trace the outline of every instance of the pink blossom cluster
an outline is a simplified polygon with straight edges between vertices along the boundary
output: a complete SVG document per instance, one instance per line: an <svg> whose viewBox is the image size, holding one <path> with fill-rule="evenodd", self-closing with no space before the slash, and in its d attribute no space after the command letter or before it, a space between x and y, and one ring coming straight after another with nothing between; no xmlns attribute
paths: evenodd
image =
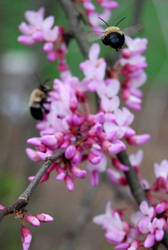
<svg viewBox="0 0 168 250"><path fill-rule="evenodd" d="M118 7L118 3L116 1L110 0L98 0L96 1L99 6L103 9L102 13L97 12L95 4L90 0L80 0L82 3L86 13L86 15L88 18L88 22L93 31L98 32L103 31L103 29L101 27L102 22L100 21L99 17L106 21L106 22L110 19L111 15L111 10L115 9Z"/></svg>
<svg viewBox="0 0 168 250"><path fill-rule="evenodd" d="M59 60L58 69L60 72L65 71L68 69L68 65L67 65L65 57L67 52L66 44L63 36L64 30L62 26L53 26L54 24L54 18L55 17L51 16L44 18L44 8L41 8L37 11L26 11L25 13L25 17L28 23L23 22L19 25L19 29L22 33L23 34L18 37L19 42L25 45L32 45L39 42L43 42L44 43L43 48L43 53L44 51L47 55L47 59L51 62L55 61L57 58L58 62Z"/></svg>
<svg viewBox="0 0 168 250"><path fill-rule="evenodd" d="M124 213L127 209L111 209L110 202L107 204L105 214L99 215L93 218L93 222L102 226L102 229L106 231L105 233L105 237L107 241L114 245L116 250L128 249L131 250L141 250L143 245L146 249L150 249L158 242L162 241L168 226L168 201L166 200L166 196L168 192L167 188L168 184L168 160L164 160L159 164L154 164L154 171L156 179L154 183L151 187L147 183L146 188L149 200L151 205L148 204L147 201L142 201L137 212L132 214L130 222L124 221L123 219ZM139 154L131 155L130 158L134 167L138 162L142 160L142 152L140 151L137 153Z"/></svg>
<svg viewBox="0 0 168 250"><path fill-rule="evenodd" d="M118 78L106 78L106 63L104 59L99 57L100 48L98 44L93 44L89 53L89 59L81 63L80 67L85 77L81 81L76 77L72 76L71 72L67 71L61 74L61 79L55 79L53 83L53 89L49 94L48 100L50 103L48 107L49 113L44 115L44 119L37 124L37 127L40 131L40 137L32 138L28 139L27 143L35 147L35 149L27 148L27 155L34 161L43 161L48 157L53 155L58 149L64 151L63 157L58 161L52 164L45 175L42 177L41 181L46 181L52 171L56 171L57 175L56 179L60 181L63 179L69 191L73 191L75 178L85 178L87 173L85 169L81 169L80 163L86 162L86 168L89 171L91 184L94 186L98 184L99 176L99 172L105 171L107 163L107 155L113 156L126 149L126 142L130 144L139 146L147 142L150 138L149 134L137 135L135 130L131 127L134 117L132 113L125 107L120 108L120 101L119 97L120 85ZM88 98L88 92L98 96L100 104L96 113L91 112L91 107ZM120 170L124 171L121 166Z"/></svg>
<svg viewBox="0 0 168 250"><path fill-rule="evenodd" d="M30 225L35 227L39 227L41 222L43 223L52 222L54 221L53 217L47 214L43 213L38 214L34 216L29 213L27 215L26 212L27 211L19 212L16 211L16 218L20 219L21 225L21 236L22 246L23 250L28 250L30 246L32 239L32 235L30 229L26 226L25 225L25 221L30 224ZM5 207L2 205L0 205L0 210L3 210Z"/></svg>
<svg viewBox="0 0 168 250"><path fill-rule="evenodd" d="M121 75L124 76L124 80L122 82L122 98L128 108L135 110L139 110L141 109L142 99L143 95L141 90L139 88L145 83L147 78L144 69L147 65L146 61L146 57L141 55L146 49L147 43L147 39L143 38L143 39L139 38L133 39L127 36L126 37L125 42L127 46L127 48L122 49L122 57L118 60L121 65Z"/></svg>

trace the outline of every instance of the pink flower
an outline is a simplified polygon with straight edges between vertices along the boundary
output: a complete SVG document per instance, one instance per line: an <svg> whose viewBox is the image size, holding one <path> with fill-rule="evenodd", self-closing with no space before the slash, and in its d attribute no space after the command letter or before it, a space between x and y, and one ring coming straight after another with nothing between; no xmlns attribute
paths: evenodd
<svg viewBox="0 0 168 250"><path fill-rule="evenodd" d="M136 154L131 154L129 157L129 159L130 161L133 166L139 166L141 163L143 158L143 154L144 155L142 150L138 150Z"/></svg>
<svg viewBox="0 0 168 250"><path fill-rule="evenodd" d="M44 19L44 8L41 8L37 11L26 11L25 13L25 17L29 23L30 24L27 24L23 22L19 27L20 31L24 34L18 37L18 41L26 45L30 45L38 41L42 41L46 38L48 38L48 41L55 41L58 37L58 28L56 27L51 31L51 29L54 23L54 18L53 16L47 17L48 18ZM49 37L49 32L51 33L50 36ZM52 34L51 32L52 32L54 33Z"/></svg>
<svg viewBox="0 0 168 250"><path fill-rule="evenodd" d="M29 249L32 238L32 235L30 231L27 227L23 226L21 228L21 237L23 250L27 250Z"/></svg>
<svg viewBox="0 0 168 250"><path fill-rule="evenodd" d="M111 209L110 201L109 203L108 201L106 208L105 214L99 215L93 218L93 222L102 226L102 228L106 230L105 236L107 240L111 243L116 244L114 245L121 243L124 239L127 234L128 234L129 230L129 226L126 222L121 220L121 218L120 214L116 211Z"/></svg>
<svg viewBox="0 0 168 250"><path fill-rule="evenodd" d="M85 78L83 81L87 86L87 88L91 91L95 91L100 84L103 84L103 80L105 75L105 70L106 64L104 59L102 58L98 59L99 51L100 53L100 48L98 44L93 44L90 49L89 54L89 60L87 60L84 62L80 64L80 67L83 72L85 76Z"/></svg>
<svg viewBox="0 0 168 250"><path fill-rule="evenodd" d="M143 38L144 39L140 38L132 39L131 37L127 36L125 38L125 42L128 47L128 48L122 50L122 56L126 58L128 58L136 55L139 54L143 53L146 49L147 47L147 41L148 43L147 39Z"/></svg>
<svg viewBox="0 0 168 250"><path fill-rule="evenodd" d="M167 160L163 160L160 164L156 163L154 165L154 171L156 178L162 177L163 178L167 180L168 178L168 162Z"/></svg>

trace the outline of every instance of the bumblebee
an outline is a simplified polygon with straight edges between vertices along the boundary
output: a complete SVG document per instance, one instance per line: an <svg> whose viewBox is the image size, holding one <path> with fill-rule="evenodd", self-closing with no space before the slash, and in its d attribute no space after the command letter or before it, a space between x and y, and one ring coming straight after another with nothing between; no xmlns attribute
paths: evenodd
<svg viewBox="0 0 168 250"><path fill-rule="evenodd" d="M42 120L44 116L45 113L48 113L48 111L44 106L45 103L50 103L45 99L47 99L48 93L51 89L49 89L49 87L45 85L40 85L39 88L34 89L31 94L30 97L29 102L29 106L30 112L33 118L37 120Z"/></svg>
<svg viewBox="0 0 168 250"><path fill-rule="evenodd" d="M103 20L103 19L99 17L99 19L100 19L105 23L107 27L104 31L104 34L102 40L103 44L112 47L110 48L114 48L117 51L123 47L125 41L125 37L123 31L121 31L119 27L118 28L119 23L125 19L125 17L124 17L120 20L119 21L115 26L109 26L109 24Z"/></svg>

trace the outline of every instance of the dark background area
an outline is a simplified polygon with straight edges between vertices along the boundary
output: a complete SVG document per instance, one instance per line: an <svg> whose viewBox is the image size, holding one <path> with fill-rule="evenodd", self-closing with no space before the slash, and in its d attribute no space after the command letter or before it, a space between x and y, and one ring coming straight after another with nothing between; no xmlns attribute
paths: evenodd
<svg viewBox="0 0 168 250"><path fill-rule="evenodd" d="M32 9L37 10L40 6L45 6L46 10L46 15L55 15L55 24L68 26L65 16L57 1L44 1L0 0L0 6L0 122L0 204L7 205L11 204L25 188L28 183L27 177L36 173L40 165L29 160L25 154L26 140L31 137L38 136L38 132L35 128L35 121L30 117L27 105L30 93L38 84L34 74L35 72L40 74L41 79L53 78L59 76L56 67L56 63L48 63L43 52L41 54L41 45L38 44L32 47L27 47L22 45L17 42L17 38L20 33L17 26L24 20L24 11ZM134 126L139 133L146 132L152 134L152 139L143 148L145 152L144 160L142 166L142 173L151 183L154 178L153 169L153 163L168 158L168 88L167 84L168 70L168 24L167 20L168 4L166 0L149 0L144 2L142 10L140 13L140 20L144 25L144 30L136 36L148 38L148 48L145 54L147 58L148 66L146 70L148 77L147 84L143 87L144 91L143 110L136 113ZM65 235L74 225L81 211L81 201L85 195L88 189L88 179L75 182L75 189L73 193L69 193L65 188L64 184L55 181L54 173L48 182L40 185L34 193L30 203L27 208L33 215L42 212L51 214L56 220L50 224L43 224L38 228L29 227L33 234L33 240L30 249L52 250L61 249L65 242ZM113 249L105 240L101 229L90 221L86 226L85 230L81 233L74 250L105 250ZM15 250L22 249L20 237L20 223L11 216L7 216L0 225L0 249L5 250ZM109 199L112 203L112 207L118 207L127 206L124 200L117 195L114 187L110 186L105 183L101 183L95 196L93 203L92 216L103 213L106 204ZM118 9L113 11L112 17L109 23L113 25L113 21L126 15L126 19L122 25L123 28L132 24L135 20L137 16L136 8L138 1L134 0L119 0L120 5ZM69 48L68 59L72 72L80 78L82 74L79 71L79 62L83 60L76 42L72 41ZM115 56L115 52L102 46L101 54L106 57L111 53L111 57ZM136 151L136 149L129 148L129 152Z"/></svg>

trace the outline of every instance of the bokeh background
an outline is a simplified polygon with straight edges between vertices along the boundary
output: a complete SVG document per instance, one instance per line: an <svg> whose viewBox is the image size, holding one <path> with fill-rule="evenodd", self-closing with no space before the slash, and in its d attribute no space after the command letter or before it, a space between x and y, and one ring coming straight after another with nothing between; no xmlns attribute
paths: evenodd
<svg viewBox="0 0 168 250"><path fill-rule="evenodd" d="M33 9L37 10L40 6L45 6L47 15L55 15L55 24L68 26L64 13L61 8L58 1L48 0L29 0L25 1L19 0L1 0L0 3L0 153L0 204L7 205L11 204L25 188L28 183L27 177L35 174L40 165L31 162L27 157L25 153L26 141L29 137L37 136L38 132L35 128L35 121L30 117L27 105L30 93L39 84L34 74L37 72L42 80L57 77L56 63L49 63L41 51L41 47L38 45L31 47L25 47L17 42L17 38L19 34L18 26L24 19L24 12L29 9ZM152 140L143 147L145 154L142 166L142 173L151 183L154 178L153 169L153 162L159 162L163 159L168 158L168 24L167 20L168 6L168 0L118 0L120 7L113 11L112 17L110 23L126 15L126 20L122 23L121 27L126 27L138 22L144 23L144 30L136 36L148 38L148 48L145 54L147 58L148 66L146 70L148 77L147 84L143 87L144 93L143 110L136 113L134 126L139 133L149 132L152 136ZM66 191L64 184L56 181L53 174L49 181L40 185L34 193L27 209L33 214L44 212L51 214L55 219L55 223L42 225L38 228L30 227L33 234L33 240L30 249L34 250L38 249L45 250L65 249L67 233L72 229L80 213L82 207L81 202L88 190L88 180L76 181L75 186L75 190L72 194ZM84 250L107 250L114 249L104 240L103 231L90 220L80 235L73 249ZM0 249L5 250L17 250L21 249L19 221L15 220L12 216L7 216L0 225ZM122 195L117 192L114 187L102 182L94 196L92 207L92 215L96 215L103 212L107 201L111 200L113 207L117 207L127 206ZM82 56L75 41L71 41L68 56L68 60L71 69L74 74L80 77L79 62L82 61ZM102 46L102 56L108 57L111 52L111 57L115 56L115 52Z"/></svg>

